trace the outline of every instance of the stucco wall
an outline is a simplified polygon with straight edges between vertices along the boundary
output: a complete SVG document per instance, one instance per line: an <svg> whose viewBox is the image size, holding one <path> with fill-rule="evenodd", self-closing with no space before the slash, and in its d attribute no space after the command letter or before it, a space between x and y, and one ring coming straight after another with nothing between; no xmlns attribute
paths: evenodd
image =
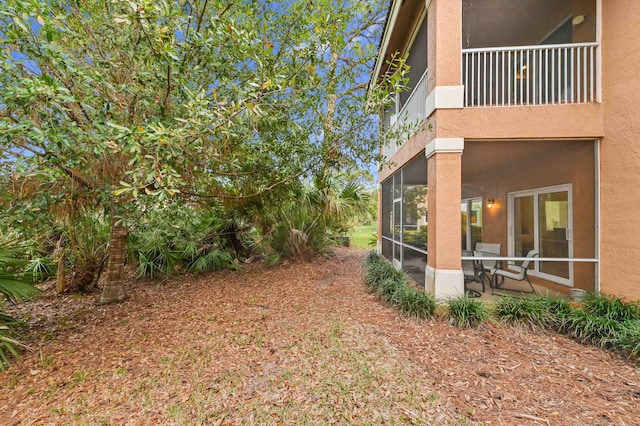
<svg viewBox="0 0 640 426"><path fill-rule="evenodd" d="M603 292L612 293L634 301L640 299L640 220L638 216L638 202L640 198L640 70L640 24L640 0L602 0L602 99L605 117L605 134L601 146L601 257L602 261L601 276L601 287Z"/></svg>

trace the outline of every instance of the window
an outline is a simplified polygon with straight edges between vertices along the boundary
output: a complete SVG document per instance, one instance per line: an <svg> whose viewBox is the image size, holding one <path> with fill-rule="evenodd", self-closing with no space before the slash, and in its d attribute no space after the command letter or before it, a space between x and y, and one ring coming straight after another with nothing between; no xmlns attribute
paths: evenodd
<svg viewBox="0 0 640 426"><path fill-rule="evenodd" d="M510 193L509 196L509 256L525 257L530 250L538 250L541 257L554 258L569 258L573 256L572 233L572 197L571 184ZM540 261L531 264L532 273L548 280L566 285L572 285L572 263L564 261Z"/></svg>
<svg viewBox="0 0 640 426"><path fill-rule="evenodd" d="M462 238L461 250L474 250L477 242L482 242L482 198L475 198L471 199L462 200L461 205Z"/></svg>

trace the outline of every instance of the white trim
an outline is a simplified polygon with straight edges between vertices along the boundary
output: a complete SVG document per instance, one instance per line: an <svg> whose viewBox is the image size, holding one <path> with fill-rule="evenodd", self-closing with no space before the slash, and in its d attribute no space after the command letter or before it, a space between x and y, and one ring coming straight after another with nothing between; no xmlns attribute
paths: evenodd
<svg viewBox="0 0 640 426"><path fill-rule="evenodd" d="M464 294L464 276L461 269L452 270L446 269L436 269L428 265L425 269L425 291L426 291L434 295L437 300L448 299L453 297L457 297Z"/></svg>
<svg viewBox="0 0 640 426"><path fill-rule="evenodd" d="M464 88L463 84L458 86L436 86L429 94L426 99L426 117L428 117L437 109L460 109L464 107Z"/></svg>
<svg viewBox="0 0 640 426"><path fill-rule="evenodd" d="M425 146L425 154L427 159L434 155L438 153L462 153L464 149L464 138L435 138Z"/></svg>
<svg viewBox="0 0 640 426"><path fill-rule="evenodd" d="M514 243L515 233L514 228L515 198L529 196L533 196L534 229L533 233L534 239L534 249L540 251L539 242L540 244L539 216L538 195L547 193L558 192L567 192L568 202L568 227L566 231L568 234L568 259L573 259L573 253L574 240L573 231L573 185L570 183L536 188L520 191L509 192L507 195L508 199L508 257L515 257L515 250ZM534 268L530 273L530 275L539 277L552 282L570 287L574 287L573 278L573 271L574 261L568 261L569 265L569 279L542 272L540 270L539 260L534 261Z"/></svg>
<svg viewBox="0 0 640 426"><path fill-rule="evenodd" d="M376 243L376 252L378 255L382 255L382 240L378 240Z"/></svg>
<svg viewBox="0 0 640 426"><path fill-rule="evenodd" d="M595 82L596 86L595 91L595 102L602 102L602 86L601 82L602 70L602 0L596 0L596 42L599 47L596 52L596 71Z"/></svg>
<svg viewBox="0 0 640 426"><path fill-rule="evenodd" d="M399 245L403 247L403 248L407 248L425 255L428 255L427 251L419 248L415 246L402 242L398 240L394 240L393 238L386 236L383 235L382 238L383 239Z"/></svg>
<svg viewBox="0 0 640 426"><path fill-rule="evenodd" d="M601 228L600 205L601 178L600 157L600 139L596 139L594 144L595 158L595 227L596 225L595 234L595 257L600 260L601 254ZM601 284L600 279L600 262L595 263L595 292L599 293Z"/></svg>

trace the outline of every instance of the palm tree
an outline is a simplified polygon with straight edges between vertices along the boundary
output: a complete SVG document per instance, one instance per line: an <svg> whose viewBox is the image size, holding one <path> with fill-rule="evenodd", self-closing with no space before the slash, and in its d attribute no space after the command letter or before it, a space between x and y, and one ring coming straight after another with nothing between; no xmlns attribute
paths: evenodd
<svg viewBox="0 0 640 426"><path fill-rule="evenodd" d="M27 262L22 255L21 251L10 243L5 243L0 244L0 293L2 296L0 299L0 369L4 370L6 366L10 363L9 355L18 356L16 346L21 345L19 341L12 337L15 331L15 328L20 322L6 313L2 308L3 298L7 303L15 304L28 299L40 290L28 283L29 279L22 272L27 264Z"/></svg>

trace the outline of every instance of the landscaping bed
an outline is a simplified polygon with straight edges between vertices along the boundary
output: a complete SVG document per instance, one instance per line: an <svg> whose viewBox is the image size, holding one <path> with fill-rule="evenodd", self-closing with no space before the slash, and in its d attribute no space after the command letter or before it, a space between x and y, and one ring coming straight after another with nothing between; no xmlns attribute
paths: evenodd
<svg viewBox="0 0 640 426"><path fill-rule="evenodd" d="M49 292L37 300L18 307L13 313L28 317L31 330L23 337L35 352L28 352L5 373L0 373L0 418L3 424L387 424L394 420L399 424L572 425L639 425L640 369L621 354L581 344L568 337L549 332L545 334L491 322L479 328L457 328L442 320L413 319L379 302L381 298L365 285L362 265L366 252L337 247L333 258L300 264L288 264L272 269L256 264L235 272L231 271L128 284L129 300L118 306L93 306L93 296L56 296Z"/></svg>

